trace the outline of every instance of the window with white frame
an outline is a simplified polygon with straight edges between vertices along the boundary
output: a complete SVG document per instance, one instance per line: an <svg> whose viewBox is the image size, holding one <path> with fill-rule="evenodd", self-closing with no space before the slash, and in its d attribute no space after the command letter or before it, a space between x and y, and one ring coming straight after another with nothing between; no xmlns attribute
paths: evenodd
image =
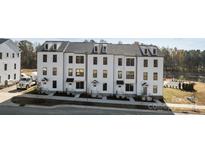
<svg viewBox="0 0 205 154"><path fill-rule="evenodd" d="M158 67L158 60L156 59L154 59L154 65L153 63L154 67Z"/></svg>
<svg viewBox="0 0 205 154"><path fill-rule="evenodd" d="M97 53L98 51L98 45L95 45L94 48L94 53Z"/></svg>
<svg viewBox="0 0 205 154"><path fill-rule="evenodd" d="M76 56L76 64L84 64L84 56Z"/></svg>
<svg viewBox="0 0 205 154"><path fill-rule="evenodd" d="M156 55L157 54L157 50L155 49L153 49L153 55Z"/></svg>
<svg viewBox="0 0 205 154"><path fill-rule="evenodd" d="M122 58L118 58L118 66L122 66Z"/></svg>
<svg viewBox="0 0 205 154"><path fill-rule="evenodd" d="M43 62L47 62L47 55L45 53L43 56Z"/></svg>
<svg viewBox="0 0 205 154"><path fill-rule="evenodd" d="M73 76L73 70L74 69L70 68L68 70L68 76Z"/></svg>
<svg viewBox="0 0 205 154"><path fill-rule="evenodd" d="M148 80L148 72L143 72L143 80Z"/></svg>
<svg viewBox="0 0 205 154"><path fill-rule="evenodd" d="M107 91L107 83L103 83L103 91Z"/></svg>
<svg viewBox="0 0 205 154"><path fill-rule="evenodd" d="M53 46L53 50L57 50L57 44L54 44Z"/></svg>
<svg viewBox="0 0 205 154"><path fill-rule="evenodd" d="M127 71L126 74L126 79L134 79L134 71Z"/></svg>
<svg viewBox="0 0 205 154"><path fill-rule="evenodd" d="M128 92L133 92L134 90L134 85L132 84L125 84L125 90Z"/></svg>
<svg viewBox="0 0 205 154"><path fill-rule="evenodd" d="M43 67L42 71L43 69L42 73L43 75L47 75L47 67Z"/></svg>
<svg viewBox="0 0 205 154"><path fill-rule="evenodd" d="M98 61L97 57L93 57L93 65L97 65L97 59Z"/></svg>
<svg viewBox="0 0 205 154"><path fill-rule="evenodd" d="M107 63L107 57L103 57L103 65L107 65L108 61Z"/></svg>
<svg viewBox="0 0 205 154"><path fill-rule="evenodd" d="M84 89L84 82L82 81L77 81L76 84L76 89Z"/></svg>
<svg viewBox="0 0 205 154"><path fill-rule="evenodd" d="M69 64L72 64L73 62L73 56L69 56L68 61Z"/></svg>
<svg viewBox="0 0 205 154"><path fill-rule="evenodd" d="M53 72L52 70L53 74L52 72L53 76L57 76L57 67L53 67Z"/></svg>
<svg viewBox="0 0 205 154"><path fill-rule="evenodd" d="M127 58L126 61L126 66L134 66L134 58Z"/></svg>
<svg viewBox="0 0 205 154"><path fill-rule="evenodd" d="M84 77L84 69L80 68L77 68L76 71L76 76L79 77Z"/></svg>
<svg viewBox="0 0 205 154"><path fill-rule="evenodd" d="M57 54L53 55L53 62L55 62L56 64L57 60L57 55L55 55Z"/></svg>
<svg viewBox="0 0 205 154"><path fill-rule="evenodd" d="M144 50L144 54L147 55L148 55L148 49L146 47Z"/></svg>
<svg viewBox="0 0 205 154"><path fill-rule="evenodd" d="M95 68L93 71L93 78L97 78L97 70Z"/></svg>
<svg viewBox="0 0 205 154"><path fill-rule="evenodd" d="M108 71L107 70L103 70L103 78L107 78L108 75Z"/></svg>
<svg viewBox="0 0 205 154"><path fill-rule="evenodd" d="M158 80L158 74L159 73L155 72L153 74L153 80Z"/></svg>
<svg viewBox="0 0 205 154"><path fill-rule="evenodd" d="M122 79L122 71L118 71L118 79Z"/></svg>
<svg viewBox="0 0 205 154"><path fill-rule="evenodd" d="M157 85L153 85L153 92L154 94L158 93L158 86Z"/></svg>
<svg viewBox="0 0 205 154"><path fill-rule="evenodd" d="M148 67L148 59L144 59L144 67Z"/></svg>

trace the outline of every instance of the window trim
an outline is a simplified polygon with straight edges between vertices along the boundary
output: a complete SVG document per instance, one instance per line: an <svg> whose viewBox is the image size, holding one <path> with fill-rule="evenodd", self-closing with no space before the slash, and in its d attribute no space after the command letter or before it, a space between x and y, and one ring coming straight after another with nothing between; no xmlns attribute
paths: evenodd
<svg viewBox="0 0 205 154"><path fill-rule="evenodd" d="M135 66L135 58L126 58L126 66Z"/></svg>
<svg viewBox="0 0 205 154"><path fill-rule="evenodd" d="M107 91L108 87L107 88L107 83L103 83L103 91ZM104 88L104 86L105 86L105 87Z"/></svg>
<svg viewBox="0 0 205 154"><path fill-rule="evenodd" d="M108 65L108 57L103 57L103 65Z"/></svg>
<svg viewBox="0 0 205 154"><path fill-rule="evenodd" d="M85 73L84 68L76 68L75 72L77 73L75 73L76 77L84 77ZM82 73L82 74L81 75L81 73Z"/></svg>
<svg viewBox="0 0 205 154"><path fill-rule="evenodd" d="M43 62L47 62L47 54L43 54Z"/></svg>
<svg viewBox="0 0 205 154"><path fill-rule="evenodd" d="M146 69L148 66L148 59L144 59L144 64L143 65Z"/></svg>
<svg viewBox="0 0 205 154"><path fill-rule="evenodd" d="M158 81L158 72L153 72L153 79L154 81Z"/></svg>
<svg viewBox="0 0 205 154"><path fill-rule="evenodd" d="M134 92L134 84L130 83L126 83L125 86L125 91L128 92ZM128 86L130 87L127 87ZM128 88L128 89L127 90L127 88Z"/></svg>
<svg viewBox="0 0 205 154"><path fill-rule="evenodd" d="M57 54L54 54L53 57L53 63L57 63L57 58L58 58ZM55 57L56 57L56 58L55 59Z"/></svg>
<svg viewBox="0 0 205 154"><path fill-rule="evenodd" d="M53 67L52 70L52 74L53 76L57 76L57 67ZM55 73L54 74L54 72L55 72Z"/></svg>
<svg viewBox="0 0 205 154"><path fill-rule="evenodd" d="M79 89L84 89L85 85L84 81L76 81L76 87L74 88Z"/></svg>
<svg viewBox="0 0 205 154"><path fill-rule="evenodd" d="M103 78L108 78L108 70L103 70Z"/></svg>
<svg viewBox="0 0 205 154"><path fill-rule="evenodd" d="M148 72L143 72L143 80L147 81L148 79ZM145 77L146 77L146 78L145 79Z"/></svg>
<svg viewBox="0 0 205 154"><path fill-rule="evenodd" d="M52 88L55 89L57 88L57 80L54 80L52 81ZM54 86L54 85L56 85ZM54 84L55 83L55 84Z"/></svg>
<svg viewBox="0 0 205 154"><path fill-rule="evenodd" d="M135 77L134 71L126 71L126 79L134 79ZM133 73L134 74L129 74L129 73Z"/></svg>
<svg viewBox="0 0 205 154"><path fill-rule="evenodd" d="M122 79L123 78L123 74L122 71L118 71L118 79ZM119 77L119 73L121 72L121 77Z"/></svg>
<svg viewBox="0 0 205 154"><path fill-rule="evenodd" d="M153 94L157 94L158 92L158 86L157 85L153 85ZM155 92L155 90L156 90L156 91Z"/></svg>
<svg viewBox="0 0 205 154"><path fill-rule="evenodd" d="M154 59L153 63L153 67L157 68L158 66L158 59ZM156 62L156 63L155 64L155 62Z"/></svg>
<svg viewBox="0 0 205 154"><path fill-rule="evenodd" d="M98 57L94 56L93 59L93 65L97 65L98 63Z"/></svg>
<svg viewBox="0 0 205 154"><path fill-rule="evenodd" d="M118 58L118 66L122 66L123 62L122 63L122 58Z"/></svg>
<svg viewBox="0 0 205 154"><path fill-rule="evenodd" d="M97 78L98 74L98 73L97 69L93 69L93 78Z"/></svg>

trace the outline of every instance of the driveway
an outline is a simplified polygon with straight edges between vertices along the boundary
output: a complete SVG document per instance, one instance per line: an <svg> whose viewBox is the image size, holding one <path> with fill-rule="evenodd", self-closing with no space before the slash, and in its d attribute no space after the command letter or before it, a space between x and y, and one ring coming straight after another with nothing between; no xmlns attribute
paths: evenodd
<svg viewBox="0 0 205 154"><path fill-rule="evenodd" d="M6 101L11 99L11 98L15 96L22 95L24 91L16 90L16 85L13 86L9 87L8 87L0 90L0 103L2 103Z"/></svg>

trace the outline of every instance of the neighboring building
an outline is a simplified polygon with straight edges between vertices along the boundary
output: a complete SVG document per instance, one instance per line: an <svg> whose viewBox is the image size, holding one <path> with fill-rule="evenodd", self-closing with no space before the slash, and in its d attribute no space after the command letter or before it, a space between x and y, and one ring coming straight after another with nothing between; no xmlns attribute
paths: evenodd
<svg viewBox="0 0 205 154"><path fill-rule="evenodd" d="M161 51L156 46L150 45L139 45L138 43L130 44L114 44L106 43L84 42L53 41L52 41L46 41L37 52L37 57L38 82L42 91L61 91L69 93L88 93L94 96L103 95L110 95L125 96L129 95L138 96L144 95L149 96L160 97L162 96L163 80L163 57Z"/></svg>
<svg viewBox="0 0 205 154"><path fill-rule="evenodd" d="M5 86L7 85L16 83L20 78L20 73L21 67L20 63L21 55L19 50L17 46L14 42L9 39L0 39L0 86Z"/></svg>

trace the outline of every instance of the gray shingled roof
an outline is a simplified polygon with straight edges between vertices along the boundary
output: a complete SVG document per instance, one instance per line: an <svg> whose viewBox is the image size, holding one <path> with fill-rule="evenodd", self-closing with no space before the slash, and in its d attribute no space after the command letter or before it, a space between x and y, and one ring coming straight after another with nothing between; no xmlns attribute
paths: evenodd
<svg viewBox="0 0 205 154"><path fill-rule="evenodd" d="M20 52L18 47L17 46L12 40L8 39L0 39L0 46L2 44L6 44L10 49L18 53L19 52Z"/></svg>
<svg viewBox="0 0 205 154"><path fill-rule="evenodd" d="M134 56L138 56L140 54L140 50L137 44L108 44L107 52L108 54L121 55Z"/></svg>
<svg viewBox="0 0 205 154"><path fill-rule="evenodd" d="M68 43L68 41L47 41L43 43L43 45L41 45L41 46L38 50L37 52L63 52L65 49ZM44 46L46 43L61 43L61 44L58 48L57 50L54 50L51 48L47 50L44 49Z"/></svg>
<svg viewBox="0 0 205 154"><path fill-rule="evenodd" d="M3 42L10 40L8 39L1 38L0 40L0 44L5 43Z"/></svg>
<svg viewBox="0 0 205 154"><path fill-rule="evenodd" d="M49 52L64 52L68 53L89 54L93 54L94 47L96 43L90 42L77 42L59 41L46 41L41 47L38 51ZM120 44L102 43L97 43L100 47L101 48L103 44L107 44L107 54L119 55L134 56L144 56L140 45L136 43L134 44ZM44 45L47 43L57 43L55 42L60 42L61 44L59 48L57 50L53 51L51 47L49 50L44 50ZM162 56L161 52L157 46L158 53L157 56ZM150 52L148 56L153 56ZM149 45L142 45L148 47L149 49Z"/></svg>
<svg viewBox="0 0 205 154"><path fill-rule="evenodd" d="M92 52L94 48L94 43L90 42L69 42L69 45L67 47L65 52L74 53L88 53L86 54L92 53Z"/></svg>
<svg viewBox="0 0 205 154"><path fill-rule="evenodd" d="M119 55L123 55L134 56L139 55L140 50L138 46L139 45L133 44L112 44L106 43L107 45L107 54ZM92 54L93 52L94 47L95 43L87 42L70 42L66 50L66 52L75 53L83 53ZM99 44L99 45L101 49L102 44L106 44L105 43Z"/></svg>
<svg viewBox="0 0 205 154"><path fill-rule="evenodd" d="M146 47L148 50L148 55L145 55L149 57L149 56L162 57L164 56L162 52L157 46L153 45L148 45L142 44L144 45L139 45L140 51L141 56L145 56L143 53L141 46L142 47ZM150 47L155 47L157 50L157 55L152 55L150 49Z"/></svg>

